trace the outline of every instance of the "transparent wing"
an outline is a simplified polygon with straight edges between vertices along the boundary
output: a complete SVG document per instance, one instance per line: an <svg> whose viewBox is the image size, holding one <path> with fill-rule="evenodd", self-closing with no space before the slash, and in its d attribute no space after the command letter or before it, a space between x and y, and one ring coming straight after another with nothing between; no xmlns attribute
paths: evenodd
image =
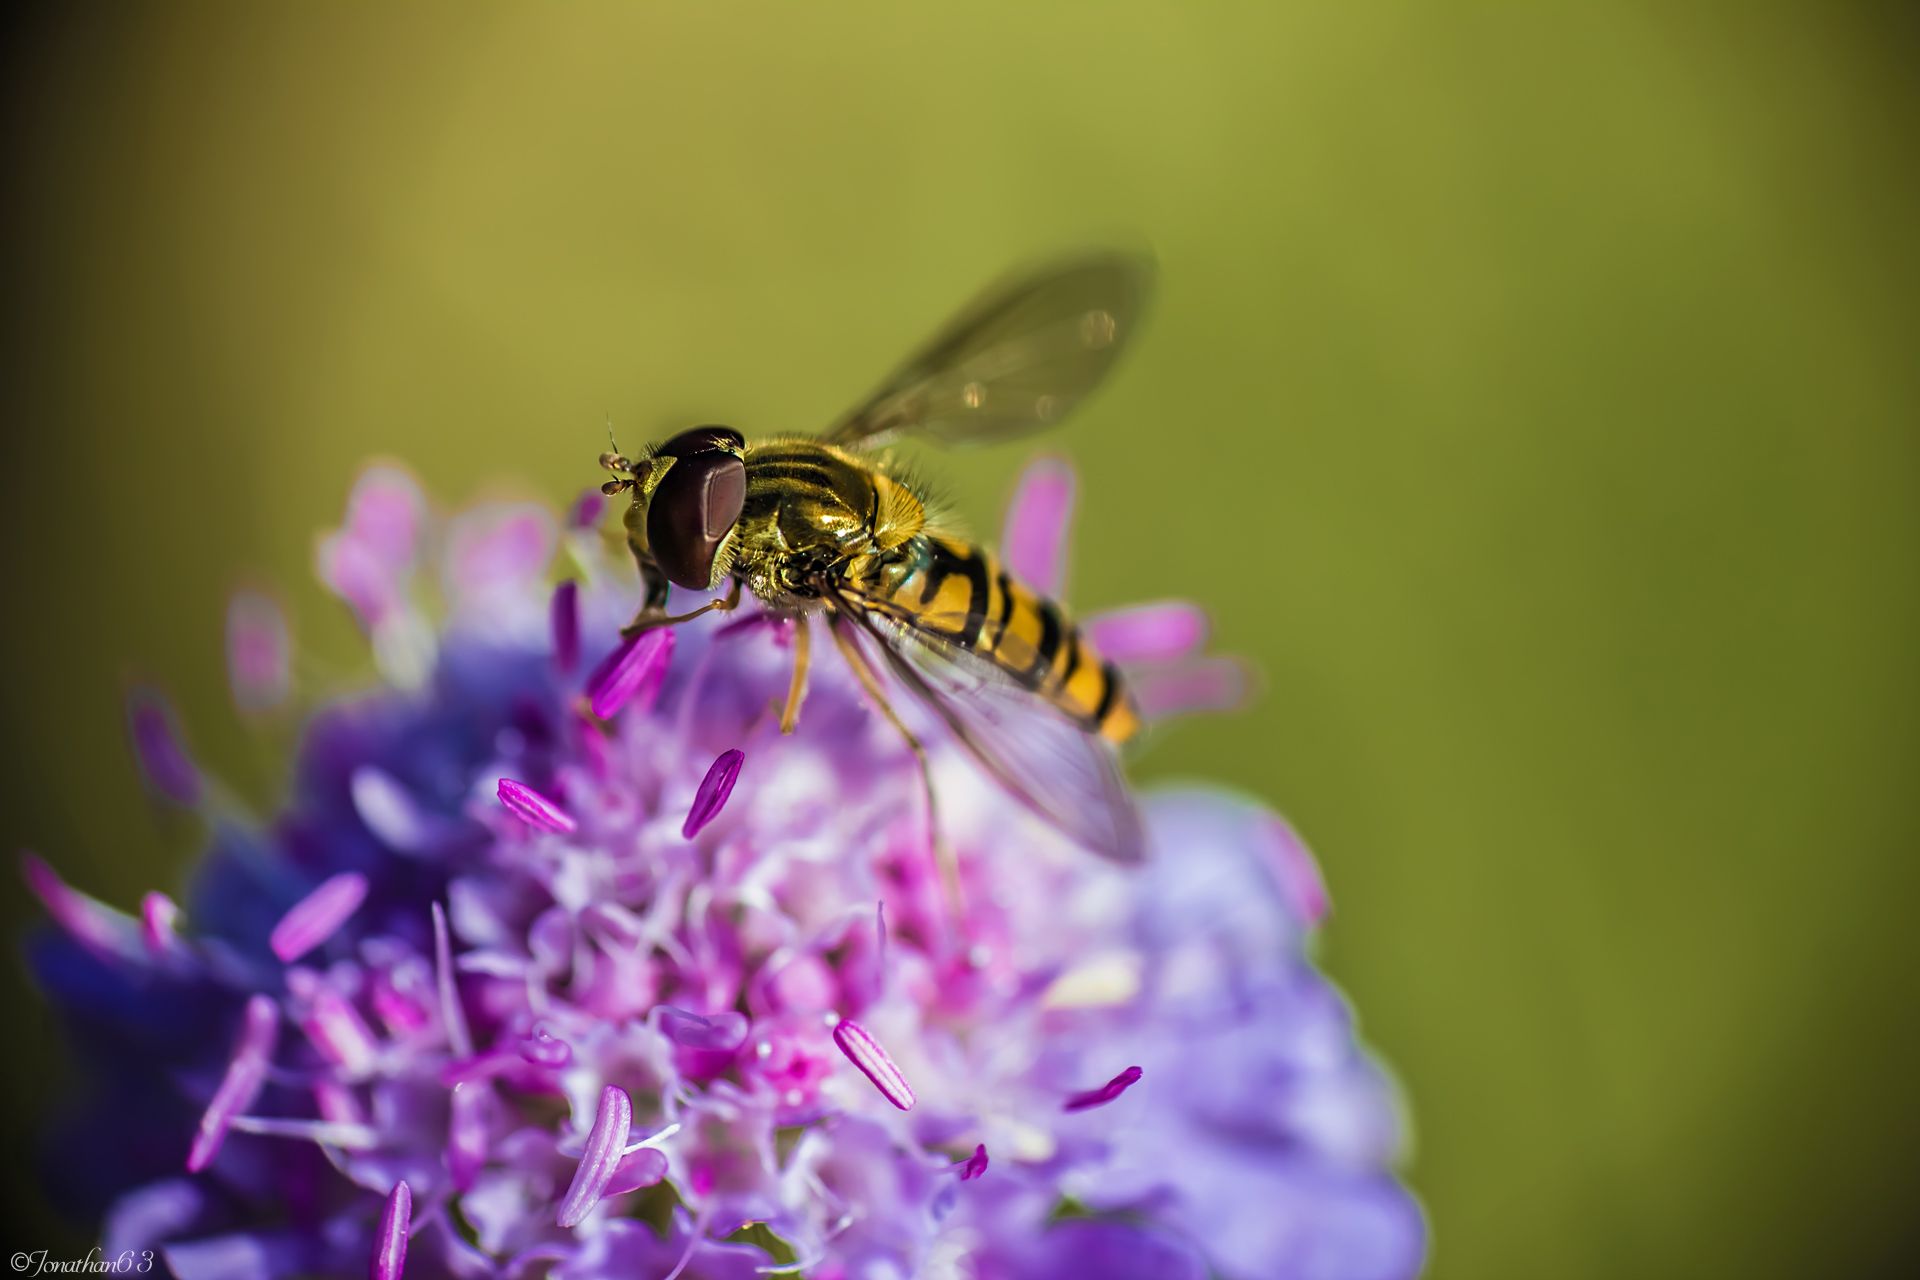
<svg viewBox="0 0 1920 1280"><path fill-rule="evenodd" d="M848 446L874 443L904 433L921 433L949 442L1002 439L1052 427L1064 419L1106 377L1145 312L1153 273L1152 259L1139 253L1097 252L1062 259L999 284L954 317L936 337L895 371L877 390L824 434L827 442Z"/></svg>
<svg viewBox="0 0 1920 1280"><path fill-rule="evenodd" d="M836 594L836 604L878 652L880 665L941 723L1002 787L1050 824L1087 849L1119 862L1137 862L1145 855L1142 827L1111 743L1071 723L991 661L944 638L870 610L857 598Z"/></svg>

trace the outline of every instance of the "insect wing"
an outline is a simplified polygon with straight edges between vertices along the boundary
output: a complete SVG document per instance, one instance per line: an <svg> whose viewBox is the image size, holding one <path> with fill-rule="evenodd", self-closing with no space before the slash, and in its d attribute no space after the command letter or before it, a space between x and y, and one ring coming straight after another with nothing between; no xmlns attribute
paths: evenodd
<svg viewBox="0 0 1920 1280"><path fill-rule="evenodd" d="M876 391L824 434L827 442L847 446L873 444L901 434L924 434L949 443L1004 439L1056 426L1104 380L1142 317L1150 291L1153 261L1144 255L1104 252L1063 259L992 289L952 319L933 340L898 368Z"/></svg>
<svg viewBox="0 0 1920 1280"><path fill-rule="evenodd" d="M1066 720L993 662L947 639L865 607L857 597L842 597L838 604L880 652L882 664L943 725L998 783L1043 819L1086 848L1119 862L1138 862L1144 855L1144 835L1112 745Z"/></svg>

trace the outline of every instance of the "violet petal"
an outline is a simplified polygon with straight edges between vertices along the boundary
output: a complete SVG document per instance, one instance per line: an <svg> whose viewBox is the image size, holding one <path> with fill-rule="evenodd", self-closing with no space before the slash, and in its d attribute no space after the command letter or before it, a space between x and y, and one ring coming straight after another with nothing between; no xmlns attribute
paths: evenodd
<svg viewBox="0 0 1920 1280"><path fill-rule="evenodd" d="M441 1013L448 1045L456 1057L470 1056L473 1051L472 1039L461 1007L452 964L450 935L444 907L436 900L431 907L435 946L436 982Z"/></svg>
<svg viewBox="0 0 1920 1280"><path fill-rule="evenodd" d="M862 1026L850 1020L841 1020L833 1029L833 1039L843 1053L875 1086L889 1102L903 1111L911 1109L915 1103L915 1096L903 1074L884 1049Z"/></svg>
<svg viewBox="0 0 1920 1280"><path fill-rule="evenodd" d="M290 963L329 940L361 906L367 894L369 881L359 872L342 872L324 881L287 911L270 933L270 948L281 961Z"/></svg>
<svg viewBox="0 0 1920 1280"><path fill-rule="evenodd" d="M744 760L744 753L737 749L729 749L721 754L710 767L699 786L682 830L683 837L690 839L717 817L733 790Z"/></svg>
<svg viewBox="0 0 1920 1280"><path fill-rule="evenodd" d="M571 1228L583 1221L602 1196L621 1160L631 1126L632 1112L631 1100L624 1090L612 1085L603 1088L595 1119L587 1139L586 1147L572 1182L559 1208L557 1222L562 1228Z"/></svg>

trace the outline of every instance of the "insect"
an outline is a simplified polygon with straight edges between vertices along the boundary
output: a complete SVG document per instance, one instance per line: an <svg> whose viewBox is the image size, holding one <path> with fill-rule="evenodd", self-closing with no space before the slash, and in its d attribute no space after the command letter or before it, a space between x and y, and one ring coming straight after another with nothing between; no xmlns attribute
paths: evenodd
<svg viewBox="0 0 1920 1280"><path fill-rule="evenodd" d="M1137 712L1119 673L1099 656L1060 605L1013 579L989 551L935 527L922 490L878 447L905 437L959 443L1015 437L1056 426L1107 376L1142 313L1153 272L1146 257L1102 251L1063 259L1001 284L964 309L855 408L818 437L778 436L750 444L729 426L699 426L681 432L636 460L610 451L599 462L618 477L602 486L608 495L633 492L623 524L642 577L645 598L628 634L739 605L743 587L774 614L795 619L795 665L780 724L789 733L799 716L810 662L810 621L818 615L870 700L904 737L920 767L938 846L931 771L923 742L890 702L883 673L919 702L1004 789L1080 844L1122 862L1141 857L1142 832L1118 766L1117 747L1139 728ZM668 584L709 592L725 583L726 594L686 614L667 614Z"/></svg>

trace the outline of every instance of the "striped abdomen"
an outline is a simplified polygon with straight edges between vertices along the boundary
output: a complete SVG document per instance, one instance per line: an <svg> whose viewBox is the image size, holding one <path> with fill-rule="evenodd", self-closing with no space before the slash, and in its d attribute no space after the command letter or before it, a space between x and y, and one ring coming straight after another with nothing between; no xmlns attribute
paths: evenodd
<svg viewBox="0 0 1920 1280"><path fill-rule="evenodd" d="M1102 659L1056 603L1011 578L993 555L962 541L938 535L916 536L892 555L859 557L849 567L849 583L871 607L916 630L947 638L991 661L1086 729L1117 743L1130 738L1140 726L1136 710L1117 671Z"/></svg>

